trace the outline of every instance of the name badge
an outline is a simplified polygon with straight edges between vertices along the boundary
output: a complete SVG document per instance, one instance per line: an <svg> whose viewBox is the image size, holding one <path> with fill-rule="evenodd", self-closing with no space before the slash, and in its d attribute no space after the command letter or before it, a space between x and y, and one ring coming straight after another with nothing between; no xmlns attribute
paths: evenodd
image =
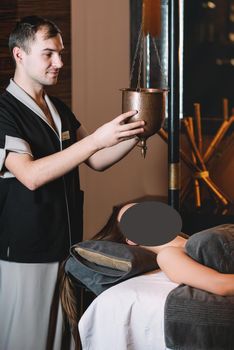
<svg viewBox="0 0 234 350"><path fill-rule="evenodd" d="M69 140L70 139L70 135L69 131L65 131L63 132L62 133L62 141Z"/></svg>

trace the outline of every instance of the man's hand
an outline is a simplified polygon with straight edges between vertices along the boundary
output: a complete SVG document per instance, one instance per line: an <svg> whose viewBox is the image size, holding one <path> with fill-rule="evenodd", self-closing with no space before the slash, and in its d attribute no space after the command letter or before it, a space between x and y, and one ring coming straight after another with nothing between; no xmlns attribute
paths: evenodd
<svg viewBox="0 0 234 350"><path fill-rule="evenodd" d="M123 141L134 137L144 132L144 127L145 122L141 120L140 121L130 122L128 124L128 119L137 113L137 111L130 111L120 115L111 121L98 128L92 135L95 143L98 149L102 149L104 148L113 146Z"/></svg>

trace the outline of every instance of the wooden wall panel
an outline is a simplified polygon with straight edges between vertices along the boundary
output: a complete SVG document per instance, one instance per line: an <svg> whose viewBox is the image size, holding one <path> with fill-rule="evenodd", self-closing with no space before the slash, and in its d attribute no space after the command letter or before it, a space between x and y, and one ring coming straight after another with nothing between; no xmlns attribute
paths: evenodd
<svg viewBox="0 0 234 350"><path fill-rule="evenodd" d="M64 56L63 57L64 65L60 73L58 85L47 88L48 92L62 99L66 103L71 107L71 35L70 24L71 20L70 13L70 1L68 0L1 0L0 5L0 83L0 92L9 84L9 79L13 76L14 70L14 65L10 57L8 49L8 40L9 34L14 26L16 20L29 15L37 15L45 17L55 22L62 31L63 40L65 48Z"/></svg>
<svg viewBox="0 0 234 350"><path fill-rule="evenodd" d="M17 0L2 0L0 4L0 88L1 92L9 83L9 79L13 74L14 66L9 54L8 47L8 36L16 21L17 5Z"/></svg>

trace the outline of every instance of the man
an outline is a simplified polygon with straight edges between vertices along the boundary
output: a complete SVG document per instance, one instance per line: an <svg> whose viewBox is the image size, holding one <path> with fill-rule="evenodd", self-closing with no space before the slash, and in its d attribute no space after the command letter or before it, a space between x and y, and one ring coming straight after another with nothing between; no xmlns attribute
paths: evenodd
<svg viewBox="0 0 234 350"><path fill-rule="evenodd" d="M63 65L61 56L64 48L60 31L54 23L36 16L25 18L18 22L9 39L9 45L15 64L15 74L6 90L0 98L0 256L0 349L9 350L40 350L61 348L61 324L52 329L50 320L54 318L51 313L52 301L54 306L59 263L69 254L69 246L82 239L82 192L79 187L78 165L84 162L93 169L101 171L111 166L125 156L137 143L137 135L143 132L144 121L127 123L128 119L136 113L136 110L126 113L105 124L89 135L74 116L68 107L59 100L46 94L44 87L56 84L60 70Z"/></svg>

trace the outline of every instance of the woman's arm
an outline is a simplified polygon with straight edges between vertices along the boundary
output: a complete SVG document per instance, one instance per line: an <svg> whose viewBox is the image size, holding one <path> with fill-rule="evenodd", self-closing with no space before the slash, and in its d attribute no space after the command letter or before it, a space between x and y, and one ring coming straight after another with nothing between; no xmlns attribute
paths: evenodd
<svg viewBox="0 0 234 350"><path fill-rule="evenodd" d="M166 247L165 249L161 250L157 256L157 261L159 266L172 281L181 284L186 284L192 287L198 288L219 295L223 296L234 295L234 274L223 274L213 269L203 265L197 262L188 256L185 252L183 248L171 247Z"/></svg>

